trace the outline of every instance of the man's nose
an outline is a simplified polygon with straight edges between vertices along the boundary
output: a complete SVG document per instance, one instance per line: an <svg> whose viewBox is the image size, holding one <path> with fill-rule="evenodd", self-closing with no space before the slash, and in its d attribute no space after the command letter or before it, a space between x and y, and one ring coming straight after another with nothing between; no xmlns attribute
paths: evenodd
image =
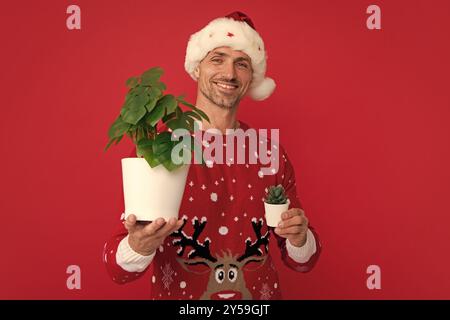
<svg viewBox="0 0 450 320"><path fill-rule="evenodd" d="M233 62L228 62L224 64L224 68L223 73L224 71L224 76L228 81L232 81L236 80L236 73L235 66Z"/></svg>

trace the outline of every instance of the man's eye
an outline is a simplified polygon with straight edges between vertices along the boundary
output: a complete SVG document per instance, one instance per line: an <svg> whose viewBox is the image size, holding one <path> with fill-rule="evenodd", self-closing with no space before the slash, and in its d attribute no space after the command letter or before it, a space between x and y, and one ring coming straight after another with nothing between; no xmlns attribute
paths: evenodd
<svg viewBox="0 0 450 320"><path fill-rule="evenodd" d="M221 63L222 61L222 59L212 59L213 62L217 63Z"/></svg>
<svg viewBox="0 0 450 320"><path fill-rule="evenodd" d="M248 68L248 65L245 63L238 63L238 65L239 67Z"/></svg>

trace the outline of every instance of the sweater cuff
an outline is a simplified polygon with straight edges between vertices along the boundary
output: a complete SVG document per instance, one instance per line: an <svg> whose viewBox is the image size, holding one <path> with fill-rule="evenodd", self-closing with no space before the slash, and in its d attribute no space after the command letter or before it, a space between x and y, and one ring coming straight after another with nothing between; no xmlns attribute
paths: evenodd
<svg viewBox="0 0 450 320"><path fill-rule="evenodd" d="M122 239L118 246L116 254L116 263L123 269L128 272L142 272L149 266L153 259L156 253L156 251L149 256L145 256L138 253L133 250L130 246L128 241L129 235Z"/></svg>
<svg viewBox="0 0 450 320"><path fill-rule="evenodd" d="M301 247L297 247L291 244L289 240L287 238L286 243L286 247L288 254L295 262L300 263L306 263L316 251L316 242L313 234L308 228L307 232L307 236L306 243Z"/></svg>

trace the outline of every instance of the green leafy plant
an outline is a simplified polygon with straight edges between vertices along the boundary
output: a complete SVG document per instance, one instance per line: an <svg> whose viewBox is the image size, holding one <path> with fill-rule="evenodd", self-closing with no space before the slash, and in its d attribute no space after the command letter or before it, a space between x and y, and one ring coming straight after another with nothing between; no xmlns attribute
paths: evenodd
<svg viewBox="0 0 450 320"><path fill-rule="evenodd" d="M169 94L163 94L167 86L159 80L163 73L163 68L155 67L145 71L141 76L128 78L126 85L129 89L119 115L109 129L108 134L109 140L104 150L106 151L113 143L118 144L126 134L136 146L137 155L144 157L151 167L162 164L165 168L171 171L183 165L173 163L171 157L172 150L179 143L183 143L183 138L179 141L171 141L171 133L167 128L172 130L183 129L193 132L195 120L205 120L209 122L209 118L204 112L193 105L185 101L183 96L176 96ZM195 142L191 136L191 143L180 152L191 152ZM180 108L180 104L191 109L185 112ZM166 128L162 128L164 123Z"/></svg>
<svg viewBox="0 0 450 320"><path fill-rule="evenodd" d="M287 199L284 188L280 183L279 185L275 186L271 186L269 187L266 195L265 202L269 204L283 204L287 203Z"/></svg>

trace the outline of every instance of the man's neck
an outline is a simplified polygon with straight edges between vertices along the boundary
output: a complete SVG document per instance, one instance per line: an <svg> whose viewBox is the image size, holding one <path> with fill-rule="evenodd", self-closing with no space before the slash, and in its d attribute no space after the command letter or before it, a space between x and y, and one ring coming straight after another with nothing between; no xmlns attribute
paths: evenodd
<svg viewBox="0 0 450 320"><path fill-rule="evenodd" d="M210 122L208 122L205 120L202 121L202 129L205 130L213 128L220 130L222 133L226 133L226 129L235 129L240 126L237 120L236 121L237 106L233 108L223 108L215 104L205 97L201 93L197 95L196 106L207 114L209 118Z"/></svg>

